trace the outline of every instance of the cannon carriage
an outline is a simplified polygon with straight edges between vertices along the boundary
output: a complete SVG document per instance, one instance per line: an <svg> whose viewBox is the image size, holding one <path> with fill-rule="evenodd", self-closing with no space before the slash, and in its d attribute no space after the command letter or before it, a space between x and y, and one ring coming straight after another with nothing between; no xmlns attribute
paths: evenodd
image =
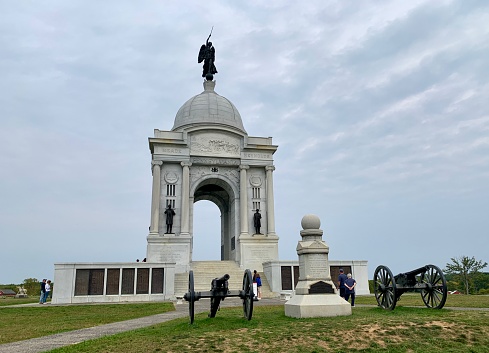
<svg viewBox="0 0 489 353"><path fill-rule="evenodd" d="M248 268L244 273L242 289L240 290L230 290L228 287L228 281L230 277L227 273L220 278L216 278L211 281L211 291L195 292L194 287L194 280L193 271L189 271L189 275L188 292L184 294L184 298L189 304L189 312L190 324L193 324L195 311L195 302L203 298L210 298L210 310L209 317L214 318L220 306L220 302L229 297L238 297L242 299L243 303L243 312L246 319L251 321L253 309L253 298L254 300L253 285L251 272Z"/></svg>
<svg viewBox="0 0 489 353"><path fill-rule="evenodd" d="M431 265L427 265L414 270L393 276L391 271L387 266L379 265L374 272L374 287L375 295L378 305L383 308L389 310L393 310L400 299L401 295L406 292L419 292L424 303L428 308L441 309L445 304L447 296L447 286L445 277L443 273L437 266Z"/></svg>

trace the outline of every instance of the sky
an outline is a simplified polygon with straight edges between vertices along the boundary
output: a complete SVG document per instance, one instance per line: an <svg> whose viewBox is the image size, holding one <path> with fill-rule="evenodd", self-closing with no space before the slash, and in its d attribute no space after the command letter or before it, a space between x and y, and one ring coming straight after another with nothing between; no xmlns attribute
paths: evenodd
<svg viewBox="0 0 489 353"><path fill-rule="evenodd" d="M274 156L275 215L280 260L297 260L296 248L304 214L318 215L331 260L367 260L370 278L377 265L387 265L395 275L430 263L444 268L452 257L467 256L489 262L489 1L450 1L252 1L240 2L214 1L0 1L0 260L0 283L19 283L28 278L54 278L54 263L134 261L145 257L151 204L151 155L148 142L154 129L171 130L176 113L188 99L202 92L201 64L197 64L197 54L213 26L212 41L216 49L216 92L234 103L250 136L271 136L278 149ZM194 226L201 236L194 242L194 261L219 259L219 210L209 200L196 203Z"/></svg>

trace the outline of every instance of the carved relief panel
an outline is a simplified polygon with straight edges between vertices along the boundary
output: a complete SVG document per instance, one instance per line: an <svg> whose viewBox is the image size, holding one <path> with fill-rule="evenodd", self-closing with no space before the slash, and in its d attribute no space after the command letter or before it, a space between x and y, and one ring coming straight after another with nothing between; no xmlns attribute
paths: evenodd
<svg viewBox="0 0 489 353"><path fill-rule="evenodd" d="M207 156L224 157L240 157L241 143L240 138L230 134L211 132L196 132L190 136L190 154L193 155Z"/></svg>

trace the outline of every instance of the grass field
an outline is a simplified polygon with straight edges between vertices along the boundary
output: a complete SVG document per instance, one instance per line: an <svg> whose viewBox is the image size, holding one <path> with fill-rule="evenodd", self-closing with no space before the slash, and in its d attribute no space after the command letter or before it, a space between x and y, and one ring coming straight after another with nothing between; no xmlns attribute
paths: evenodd
<svg viewBox="0 0 489 353"><path fill-rule="evenodd" d="M405 294L394 311L386 311L376 307L354 307L352 316L331 318L297 319L285 317L283 306L255 307L253 318L250 322L243 319L241 308L222 309L214 319L208 319L206 313L197 315L195 324L190 326L187 319L180 319L146 328L58 349L52 352L271 352L465 352L489 352L489 311L476 311L435 310L409 307L424 305L419 295ZM147 303L137 304L52 306L0 307L0 343L10 342L140 317L161 313L173 309L172 303ZM446 307L489 307L489 296L448 296ZM358 304L375 304L374 296L358 297Z"/></svg>

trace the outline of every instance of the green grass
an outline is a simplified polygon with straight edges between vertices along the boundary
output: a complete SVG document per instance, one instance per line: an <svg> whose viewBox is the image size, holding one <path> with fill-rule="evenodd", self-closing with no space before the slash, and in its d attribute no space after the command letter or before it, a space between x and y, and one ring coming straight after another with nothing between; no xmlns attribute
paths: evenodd
<svg viewBox="0 0 489 353"><path fill-rule="evenodd" d="M456 307L479 308L489 308L489 296L477 295L462 295L448 295L445 307ZM400 306L424 306L424 304L420 294L418 293L404 293L401 297L396 306L396 308ZM356 304L378 305L376 301L375 296L371 295L369 296L357 296L356 300Z"/></svg>
<svg viewBox="0 0 489 353"><path fill-rule="evenodd" d="M187 319L178 319L167 323L86 342L53 351L56 352L218 352L422 352L489 352L489 311L471 311L433 310L425 308L419 294L405 293L394 311L388 311L375 307L354 307L352 316L344 317L305 319L301 320L285 317L283 306L269 307L257 306L254 311L253 318L250 322L242 319L242 308L222 309L214 319L208 319L206 313L197 315L195 324L190 326ZM103 304L58 306L40 305L0 308L0 343L6 343L155 314L173 310L173 303L140 303L136 304ZM452 295L448 297L446 307L489 307L489 296ZM374 296L361 296L356 299L359 304L377 305ZM423 308L412 308L413 304Z"/></svg>
<svg viewBox="0 0 489 353"><path fill-rule="evenodd" d="M172 303L139 303L137 304L104 304L57 306L46 305L19 307L4 307L0 308L0 344L5 343L18 341L63 332L131 319L158 314L169 311L173 311L174 307Z"/></svg>
<svg viewBox="0 0 489 353"><path fill-rule="evenodd" d="M39 296L35 297L31 296L32 297L22 298L18 298L4 297L0 298L0 306L6 306L22 304L35 303L39 302Z"/></svg>
<svg viewBox="0 0 489 353"><path fill-rule="evenodd" d="M208 319L206 313L197 315L194 325L189 325L188 319L179 319L158 325L86 342L52 351L57 353L80 352L233 352L365 352L487 352L489 345L489 312L480 311L474 312L401 307L393 311L386 311L376 307L353 307L353 316L306 319L295 319L284 316L284 306L255 307L252 321L248 321L243 318L241 308L223 308L214 319Z"/></svg>

